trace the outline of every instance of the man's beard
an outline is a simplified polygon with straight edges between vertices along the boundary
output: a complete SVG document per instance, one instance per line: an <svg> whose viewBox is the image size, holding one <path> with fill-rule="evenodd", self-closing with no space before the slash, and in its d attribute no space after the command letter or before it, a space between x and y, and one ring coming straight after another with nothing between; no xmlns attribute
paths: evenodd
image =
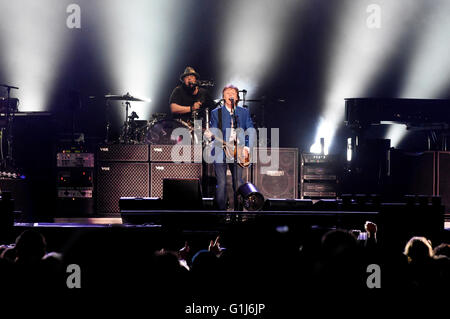
<svg viewBox="0 0 450 319"><path fill-rule="evenodd" d="M195 86L193 83L190 83L187 85L184 83L182 84L185 89L186 90L192 94L195 90L196 87Z"/></svg>

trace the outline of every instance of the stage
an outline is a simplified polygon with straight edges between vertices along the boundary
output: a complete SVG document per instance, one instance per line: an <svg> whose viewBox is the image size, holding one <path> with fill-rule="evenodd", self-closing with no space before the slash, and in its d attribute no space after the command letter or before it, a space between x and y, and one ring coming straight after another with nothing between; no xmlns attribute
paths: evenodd
<svg viewBox="0 0 450 319"><path fill-rule="evenodd" d="M205 242L223 234L227 236L244 232L248 235L262 236L275 233L288 235L299 239L315 231L325 233L332 230L343 229L355 232L357 236L365 236L364 223L370 221L377 224L379 230L378 237L382 242L383 239L405 241L412 235L425 235L435 241L444 241L449 239L450 232L450 219L430 205L427 207L409 206L398 204L386 204L374 209L370 206L364 211L353 210L349 211L331 210L275 211L259 211L255 212L243 211L236 212L232 211L178 210L123 210L120 215L112 217L77 217L57 218L41 222L15 222L13 227L9 229L11 241L23 231L29 229L34 229L55 240L49 240L50 247L57 251L61 251L71 236L85 232L98 232L133 233L138 234L136 239L141 240L148 236L154 238L161 236L164 241L169 235L182 246L183 238L190 238L196 241L201 237ZM161 241L161 247L165 245Z"/></svg>

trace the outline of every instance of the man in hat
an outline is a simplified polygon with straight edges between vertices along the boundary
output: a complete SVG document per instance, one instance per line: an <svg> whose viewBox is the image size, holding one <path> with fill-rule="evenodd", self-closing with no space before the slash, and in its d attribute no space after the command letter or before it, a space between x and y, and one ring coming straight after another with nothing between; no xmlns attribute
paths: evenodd
<svg viewBox="0 0 450 319"><path fill-rule="evenodd" d="M210 104L212 100L209 96L207 90L199 87L197 82L200 76L193 68L188 66L180 76L180 80L182 83L173 90L169 100L170 107L173 118L178 118L186 121L190 120L192 116L192 112L198 110L206 104Z"/></svg>

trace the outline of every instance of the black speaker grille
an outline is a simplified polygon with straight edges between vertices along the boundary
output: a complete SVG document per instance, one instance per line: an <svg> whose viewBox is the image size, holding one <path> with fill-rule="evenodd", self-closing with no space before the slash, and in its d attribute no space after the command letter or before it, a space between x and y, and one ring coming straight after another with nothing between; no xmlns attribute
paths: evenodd
<svg viewBox="0 0 450 319"><path fill-rule="evenodd" d="M202 164L198 163L151 163L151 197L163 197L163 180L166 179L201 179L202 175Z"/></svg>
<svg viewBox="0 0 450 319"><path fill-rule="evenodd" d="M390 152L390 168L389 168L392 184L391 189L397 196L410 195L434 195L436 191L435 188L435 175L436 171L435 166L435 152L411 153L399 150Z"/></svg>
<svg viewBox="0 0 450 319"><path fill-rule="evenodd" d="M294 148L279 148L275 149L265 148L257 148L257 162L254 166L254 184L266 198L287 198L292 199L297 198L298 192L298 149ZM266 152L270 157L274 151L279 151L279 165L278 169L272 169L264 173L262 171L262 167L271 167L271 162L267 163L262 163L260 159L260 151Z"/></svg>
<svg viewBox="0 0 450 319"><path fill-rule="evenodd" d="M127 163L107 162L98 164L97 189L97 213L119 213L119 201L120 197L149 197L149 163Z"/></svg>
<svg viewBox="0 0 450 319"><path fill-rule="evenodd" d="M112 144L110 145L100 145L97 150L97 157L98 161L102 161L109 162L113 161L134 162L147 162L149 159L149 148L147 144Z"/></svg>
<svg viewBox="0 0 450 319"><path fill-rule="evenodd" d="M446 213L450 212L450 152L439 152L439 164L438 187L438 195L441 195L443 205L445 205L445 209Z"/></svg>
<svg viewBox="0 0 450 319"><path fill-rule="evenodd" d="M200 145L195 146L189 145L184 146L178 145L150 145L150 161L155 162L174 162L175 160L178 162L202 162L202 146ZM172 155L172 150L176 157L175 159Z"/></svg>

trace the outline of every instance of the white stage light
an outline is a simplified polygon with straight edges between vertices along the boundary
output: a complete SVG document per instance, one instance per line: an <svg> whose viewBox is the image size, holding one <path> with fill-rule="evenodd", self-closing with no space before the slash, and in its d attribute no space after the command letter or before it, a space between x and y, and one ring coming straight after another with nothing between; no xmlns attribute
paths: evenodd
<svg viewBox="0 0 450 319"><path fill-rule="evenodd" d="M0 37L2 42L0 58L0 65L5 75L3 82L21 88L11 91L11 96L19 98L21 111L41 111L47 108L51 91L55 84L62 60L66 56L67 44L66 8L67 3L63 1L47 0L36 1L32 0L23 0L11 1L1 0L0 5L0 11L2 15L0 22Z"/></svg>
<svg viewBox="0 0 450 319"><path fill-rule="evenodd" d="M118 94L124 94L128 92L134 97L157 100L160 95L167 95L167 92L161 92L161 88L166 78L166 71L169 64L181 52L176 52L176 46L178 33L187 31L183 28L183 16L187 5L185 1L168 0L160 1L136 0L127 1L119 0L104 1L99 11L101 15L99 27L102 41L99 45L99 49L106 60L108 66L112 71L113 80L115 87L111 88L111 93ZM151 106L147 103L136 102L131 104L131 111L135 111L141 119L149 119L151 112Z"/></svg>
<svg viewBox="0 0 450 319"><path fill-rule="evenodd" d="M261 80L270 75L277 67L277 60L284 47L290 32L295 31L289 29L287 24L292 20L290 15L306 2L290 0L282 0L278 1L268 0L231 0L227 2L227 7L224 16L218 18L218 26L221 26L218 47L221 76L220 83L217 94L221 94L219 89L225 85L231 83L238 87L252 92L256 90Z"/></svg>
<svg viewBox="0 0 450 319"><path fill-rule="evenodd" d="M325 137L330 147L337 127L342 124L345 110L344 99L355 97L371 97L371 93L367 89L380 72L384 72L389 59L401 49L397 44L408 27L408 23L415 23L414 19L420 8L417 4L406 1L391 1L386 0L377 2L381 11L381 28L370 28L367 24L367 18L369 14L366 10L371 3L366 1L343 1L337 13L340 17L336 26L336 34L332 37L333 41L330 51L330 59L327 77L327 89L323 103L324 107L314 142L316 144L320 137ZM324 133L321 123L325 123L330 130Z"/></svg>
<svg viewBox="0 0 450 319"><path fill-rule="evenodd" d="M400 96L411 98L442 98L448 96L447 90L450 84L450 43L449 39L450 29L450 21L449 17L450 7L450 2L447 0L436 0L427 2L427 9L423 15L417 19L417 23L420 23L419 34L419 39L416 43L416 47L413 51L413 55L410 61L411 65L405 77L405 83Z"/></svg>
<svg viewBox="0 0 450 319"><path fill-rule="evenodd" d="M408 132L405 125L396 124L392 124L388 129L388 131L386 135L386 139L390 139L391 141L391 147L398 147L399 144L403 138Z"/></svg>
<svg viewBox="0 0 450 319"><path fill-rule="evenodd" d="M405 76L405 81L400 96L407 98L442 98L448 95L447 89L450 84L450 41L449 43L450 22L448 15L450 8L450 3L445 0L438 0L430 2L428 1L425 8L419 17L417 15L417 23L420 23L419 34L419 38L416 42L416 47L413 51L413 55L410 61L410 66ZM391 145L396 148L408 132L404 126L394 125L387 130L386 139L391 139Z"/></svg>
<svg viewBox="0 0 450 319"><path fill-rule="evenodd" d="M324 141L324 144L323 151L326 156L329 152L330 142L334 136L334 134L336 130L335 124L322 118L319 125L316 136L317 136L314 143L310 148L310 152L313 153L318 153L316 154L322 153L322 148L321 139L325 140Z"/></svg>

